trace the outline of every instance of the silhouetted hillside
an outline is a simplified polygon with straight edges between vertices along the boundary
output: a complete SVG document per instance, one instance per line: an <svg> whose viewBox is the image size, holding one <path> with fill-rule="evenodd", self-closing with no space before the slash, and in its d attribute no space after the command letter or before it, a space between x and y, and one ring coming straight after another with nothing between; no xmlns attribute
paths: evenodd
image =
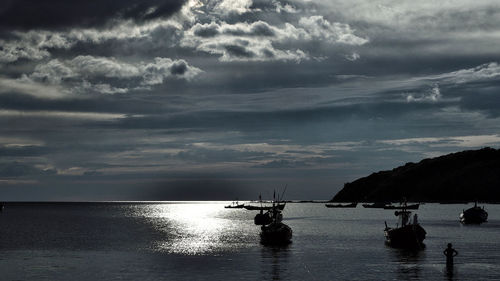
<svg viewBox="0 0 500 281"><path fill-rule="evenodd" d="M500 202L500 150L489 148L459 152L435 158L425 159L417 163L409 163L389 171L381 171L359 179L353 182L345 184L343 189L334 196L333 201L344 202L356 201L361 202L390 201L400 201L402 197L406 197L408 201L433 202L468 201L476 200L487 202Z"/></svg>

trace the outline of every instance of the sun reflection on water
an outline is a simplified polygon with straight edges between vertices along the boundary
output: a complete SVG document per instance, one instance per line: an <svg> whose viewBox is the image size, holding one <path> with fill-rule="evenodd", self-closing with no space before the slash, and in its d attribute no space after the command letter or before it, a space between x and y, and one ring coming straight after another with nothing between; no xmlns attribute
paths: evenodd
<svg viewBox="0 0 500 281"><path fill-rule="evenodd" d="M244 229L247 225L251 226L248 221L236 220L230 216L231 212L223 208L223 204L207 203L199 203L195 204L160 204L152 206L148 211L146 216L154 224L158 231L164 232L164 237L155 243L154 250L163 252L193 255L212 253L229 250L240 247L244 244L246 236Z"/></svg>

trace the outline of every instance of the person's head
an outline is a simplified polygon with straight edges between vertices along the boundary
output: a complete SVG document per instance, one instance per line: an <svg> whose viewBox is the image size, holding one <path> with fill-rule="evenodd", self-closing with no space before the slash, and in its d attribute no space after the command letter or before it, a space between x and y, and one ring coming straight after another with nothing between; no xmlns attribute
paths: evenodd
<svg viewBox="0 0 500 281"><path fill-rule="evenodd" d="M452 244L450 243L448 243L447 246L448 248L452 248Z"/></svg>

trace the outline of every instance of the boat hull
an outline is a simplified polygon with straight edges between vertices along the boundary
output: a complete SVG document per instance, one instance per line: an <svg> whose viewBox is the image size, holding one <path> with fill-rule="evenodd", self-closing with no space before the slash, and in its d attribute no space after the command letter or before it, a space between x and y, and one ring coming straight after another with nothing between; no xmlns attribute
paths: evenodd
<svg viewBox="0 0 500 281"><path fill-rule="evenodd" d="M386 239L386 243L390 246L396 248L420 249L424 247L423 241L426 236L426 231L418 224L411 224L403 227L397 228L385 228L384 233Z"/></svg>
<svg viewBox="0 0 500 281"><path fill-rule="evenodd" d="M386 205L385 203L375 203L371 204L363 204L361 205L365 208L382 208L382 209L387 206Z"/></svg>
<svg viewBox="0 0 500 281"><path fill-rule="evenodd" d="M224 206L224 208L239 209L244 208L244 207L243 203L242 205L232 205Z"/></svg>
<svg viewBox="0 0 500 281"><path fill-rule="evenodd" d="M467 210L460 214L460 222L464 224L480 224L486 222L487 222L488 214L484 209L478 207L474 207Z"/></svg>
<svg viewBox="0 0 500 281"><path fill-rule="evenodd" d="M262 226L260 235L262 244L286 244L291 243L292 235L292 229L288 225L281 223L272 223L266 226Z"/></svg>
<svg viewBox="0 0 500 281"><path fill-rule="evenodd" d="M389 205L382 207L385 209L394 209L401 210L406 209L417 210L419 208L420 204L411 204L413 205L401 206L397 206Z"/></svg>
<svg viewBox="0 0 500 281"><path fill-rule="evenodd" d="M357 203L351 203L353 204L348 204L344 205L340 204L326 204L324 205L328 208L355 208L357 207Z"/></svg>
<svg viewBox="0 0 500 281"><path fill-rule="evenodd" d="M258 206L250 205L246 205L242 208L245 208L247 210L260 210L267 211L272 209L274 207L270 206ZM285 206L285 204L280 204L276 206L279 210L283 210Z"/></svg>

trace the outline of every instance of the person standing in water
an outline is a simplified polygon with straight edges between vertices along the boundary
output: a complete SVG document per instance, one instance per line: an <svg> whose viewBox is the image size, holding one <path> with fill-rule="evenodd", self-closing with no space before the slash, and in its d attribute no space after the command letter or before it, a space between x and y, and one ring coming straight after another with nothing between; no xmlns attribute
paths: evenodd
<svg viewBox="0 0 500 281"><path fill-rule="evenodd" d="M448 243L447 247L443 252L443 253L446 257L446 266L449 268L453 267L454 263L453 261L453 257L458 255L458 252L454 249L452 248L452 244L450 243Z"/></svg>

